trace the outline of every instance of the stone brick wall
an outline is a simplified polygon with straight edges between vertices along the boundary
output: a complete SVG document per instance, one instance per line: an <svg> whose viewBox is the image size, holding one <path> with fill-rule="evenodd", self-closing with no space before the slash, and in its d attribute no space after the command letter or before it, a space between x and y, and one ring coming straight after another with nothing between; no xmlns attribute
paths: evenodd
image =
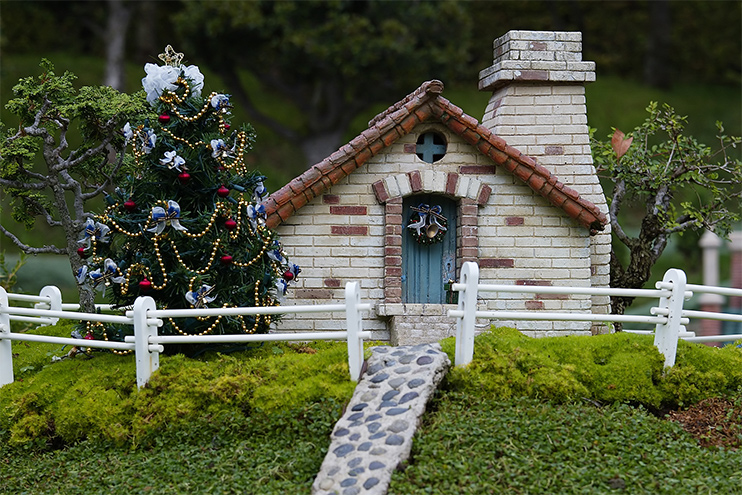
<svg viewBox="0 0 742 495"><path fill-rule="evenodd" d="M417 192L436 192L459 198L459 216L457 265L469 260L479 260L484 283L513 283L533 285L590 285L590 239L585 229L512 176L484 160L482 155L442 125L433 124L402 138L332 188L330 193L314 199L277 228L285 243L287 254L302 267L302 273L291 295L291 303L305 304L328 298L341 299L346 281L360 281L362 299L377 304L365 325L375 332L375 338L407 343L440 338L454 334L454 322L444 315L454 305L402 304L399 278L401 274L401 238L406 215L401 211L402 197ZM568 298L538 295L503 295L487 303L489 309L525 310L590 309L590 301L574 297ZM416 142L417 134L432 129L444 135L448 143L447 156L432 165L421 161L406 145ZM329 319L316 315L306 315L284 320L279 329L320 330L342 328L343 318ZM535 322L495 322L512 325L530 332L570 331L588 333L590 325L583 323Z"/></svg>

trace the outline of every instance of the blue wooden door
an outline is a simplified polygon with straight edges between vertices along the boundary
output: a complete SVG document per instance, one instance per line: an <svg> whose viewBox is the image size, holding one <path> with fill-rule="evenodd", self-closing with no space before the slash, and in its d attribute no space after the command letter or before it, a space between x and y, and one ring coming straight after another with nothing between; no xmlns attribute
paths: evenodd
<svg viewBox="0 0 742 495"><path fill-rule="evenodd" d="M442 196L432 195L417 195L405 198L403 205L402 262L402 301L406 303L430 303L441 304L445 302L444 284L450 279L455 279L456 263L455 257L456 249L456 202ZM418 243L407 227L412 212L411 207L416 207L422 203L430 206L441 205L441 213L447 220L447 231L441 242L427 245Z"/></svg>

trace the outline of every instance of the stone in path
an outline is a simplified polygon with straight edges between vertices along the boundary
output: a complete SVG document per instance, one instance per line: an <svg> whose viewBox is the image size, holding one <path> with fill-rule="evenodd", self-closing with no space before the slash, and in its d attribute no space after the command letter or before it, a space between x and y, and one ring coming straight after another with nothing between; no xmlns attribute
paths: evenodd
<svg viewBox="0 0 742 495"><path fill-rule="evenodd" d="M409 457L412 444L412 437L418 426L427 402L450 367L450 361L437 343L408 346L372 348L365 373L360 380L342 418L338 421L333 432L330 447L312 487L312 493L319 495L373 495L386 493L393 472L399 464Z"/></svg>

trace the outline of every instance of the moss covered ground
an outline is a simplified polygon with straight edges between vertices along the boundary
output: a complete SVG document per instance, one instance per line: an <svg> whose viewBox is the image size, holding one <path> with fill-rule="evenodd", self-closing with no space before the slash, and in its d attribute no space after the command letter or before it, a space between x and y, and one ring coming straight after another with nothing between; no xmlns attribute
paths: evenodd
<svg viewBox="0 0 742 495"><path fill-rule="evenodd" d="M195 359L165 355L149 386L137 393L133 357L100 352L52 363L52 356L63 356L68 350L46 344L14 343L16 382L0 389L0 493L86 493L308 493L329 444L329 436L354 388L348 379L345 343L313 343L302 345L266 345L227 354L205 353ZM724 428L729 442L702 444L677 421L668 421L665 412L686 412L706 400L742 405L742 350L733 346L720 349L680 343L676 368L663 373L662 360L648 337L625 334L532 340L510 329L497 329L476 338L474 360L468 367L452 370L432 402L414 441L412 458L394 477L389 493L675 493L742 493L740 409L729 409ZM60 335L69 334L69 326L34 330ZM442 345L451 356L454 342L447 339Z"/></svg>

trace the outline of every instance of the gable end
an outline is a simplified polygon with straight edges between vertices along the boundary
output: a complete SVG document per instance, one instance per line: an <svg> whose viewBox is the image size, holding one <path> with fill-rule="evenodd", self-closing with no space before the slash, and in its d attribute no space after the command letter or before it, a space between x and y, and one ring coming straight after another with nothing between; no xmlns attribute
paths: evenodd
<svg viewBox="0 0 742 495"><path fill-rule="evenodd" d="M274 228L287 219L316 196L321 195L381 151L412 131L420 123L437 121L445 125L452 131L493 161L498 166L513 174L530 188L590 231L591 235L603 230L608 221L605 214L594 204L584 199L574 190L561 183L549 170L511 146L457 106L441 96L444 83L434 80L422 84L418 89L371 120L367 129L329 157L314 166L271 195L264 203L266 210L268 227ZM374 184L373 189L378 201L382 203L395 196L389 189L392 184L386 178L381 184ZM481 194L480 190L475 198L469 198L478 202ZM414 184L410 178L410 188Z"/></svg>

